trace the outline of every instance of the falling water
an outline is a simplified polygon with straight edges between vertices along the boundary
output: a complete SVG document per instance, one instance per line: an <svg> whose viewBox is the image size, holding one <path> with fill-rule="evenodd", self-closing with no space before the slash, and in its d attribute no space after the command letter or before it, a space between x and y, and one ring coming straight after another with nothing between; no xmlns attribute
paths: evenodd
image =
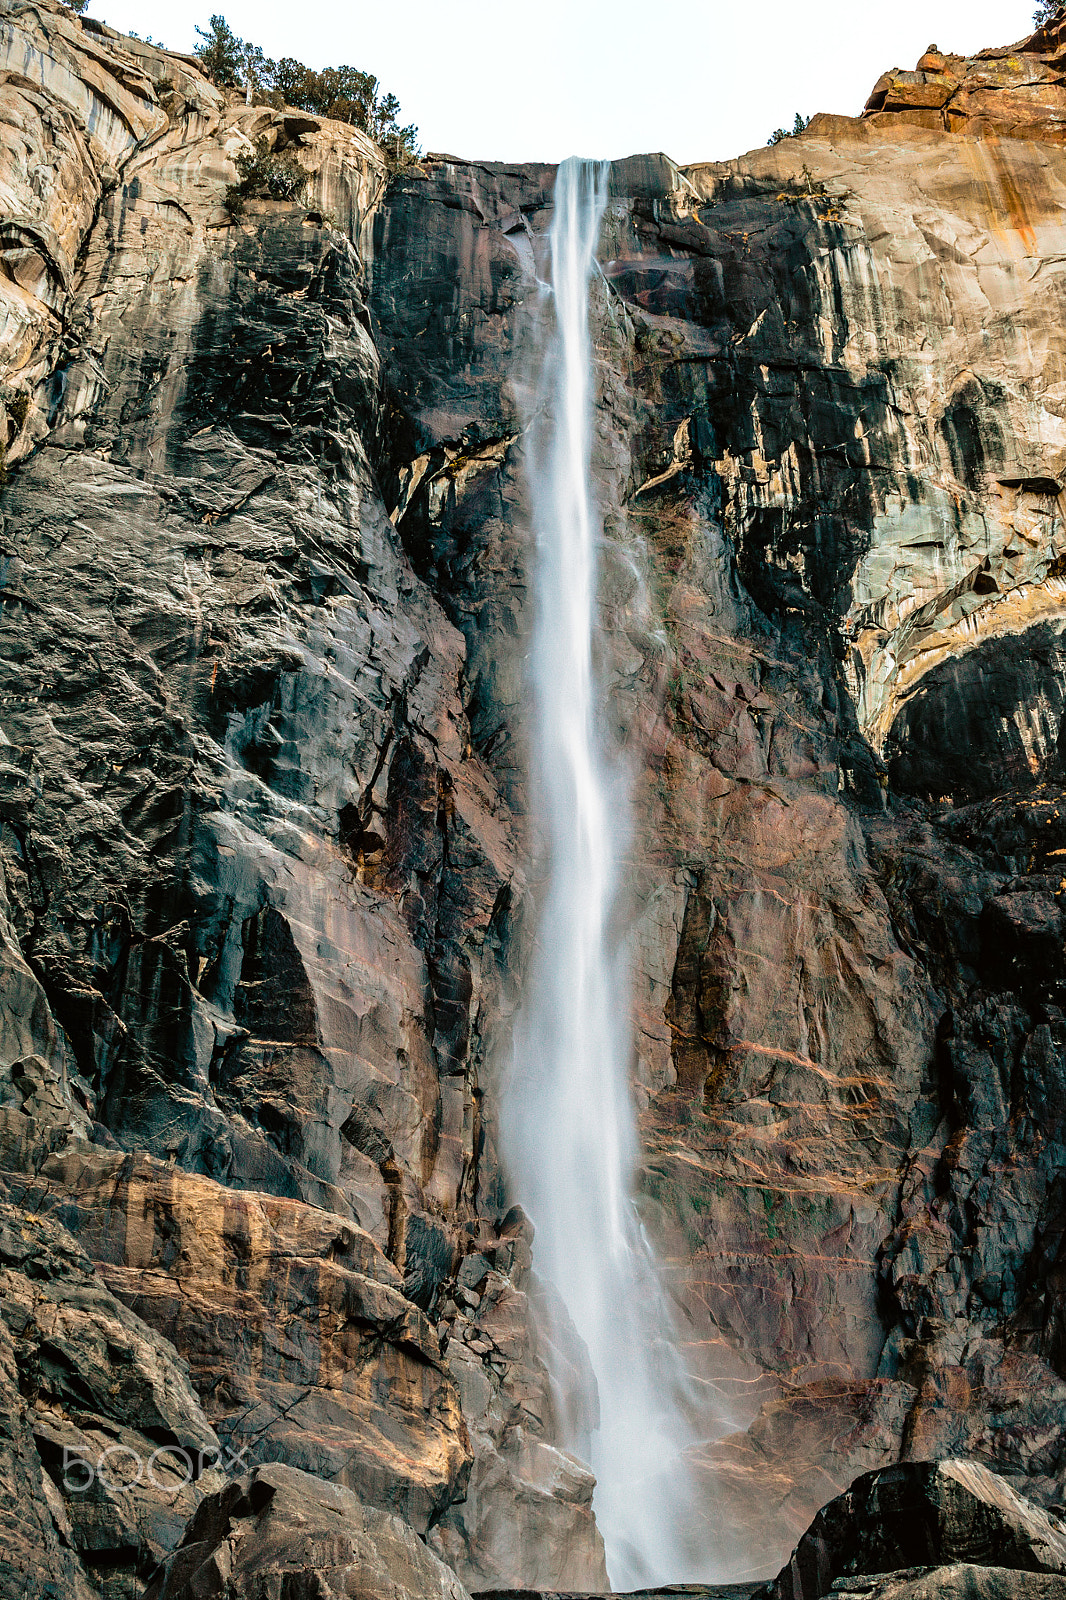
<svg viewBox="0 0 1066 1600"><path fill-rule="evenodd" d="M535 1265L558 1289L591 1360L595 1383L574 1376L581 1364L559 1356L554 1374L569 1447L589 1459L598 1479L594 1503L614 1587L708 1577L683 1451L691 1436L684 1414L684 1376L674 1343L670 1312L631 1197L639 1151L630 1088L629 977L614 914L628 829L624 779L601 741L593 657L600 527L590 485L592 358L589 330L589 285L607 192L609 165L571 158L559 168L550 238L552 288L542 321L537 409L531 428L529 470L537 548L537 616L533 656L536 721L535 772L551 856L529 997L516 1043L515 1069L504 1113L505 1141L512 1178L536 1225ZM552 1331L557 1354L566 1344L566 1329Z"/></svg>

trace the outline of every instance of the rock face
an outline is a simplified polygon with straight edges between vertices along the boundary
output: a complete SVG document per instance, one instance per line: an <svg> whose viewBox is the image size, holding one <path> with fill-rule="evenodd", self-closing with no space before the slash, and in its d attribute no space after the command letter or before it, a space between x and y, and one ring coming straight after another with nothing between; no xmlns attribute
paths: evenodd
<svg viewBox="0 0 1066 1600"><path fill-rule="evenodd" d="M169 1343L150 1330L103 1286L76 1240L52 1219L38 1219L6 1201L0 1203L0 1472L4 1492L0 1518L0 1593L15 1600L43 1595L49 1600L138 1593L160 1558L174 1546L204 1491L220 1485L227 1456L207 1421L185 1366Z"/></svg>
<svg viewBox="0 0 1066 1600"><path fill-rule="evenodd" d="M1063 1584L1061 1578L997 1568L978 1567L961 1563L924 1572L908 1570L876 1578L841 1580L830 1592L835 1594L860 1596L867 1600L1055 1600L1062 1594Z"/></svg>
<svg viewBox="0 0 1066 1600"><path fill-rule="evenodd" d="M3 446L0 672L0 1166L16 1230L41 1229L71 1369L89 1374L84 1408L24 1381L45 1335L10 1325L10 1479L25 1510L9 1590L44 1572L57 1592L135 1593L208 1495L163 1583L189 1586L234 1559L253 1524L282 1551L292 1504L398 1514L472 1587L604 1588L589 1471L561 1450L537 1309L536 1240L496 1156L499 1095L535 924L540 865L525 756L530 545L520 442L554 171L429 158L395 175L361 133L291 111L226 102L190 62L39 1L0 10L0 442ZM824 1503L862 1471L974 1456L1050 1507L1065 1498L1066 769L1063 765L1066 162L1058 119L1060 32L970 61L936 55L879 86L863 119L817 117L805 136L724 164L681 170L662 155L615 162L594 311L598 380L595 468L604 515L602 665L611 731L636 774L629 890L645 1221L668 1261L692 1367L735 1426L700 1452L727 1577L772 1571ZM166 1509L149 1496L86 1513L53 1472L56 1448L142 1436L223 1454ZM226 208L238 153L291 157L307 175L302 195ZM171 1396L150 1426L97 1384L102 1317L142 1391ZM951 1592L991 1595L960 1552ZM315 1582L303 1555L274 1585Z"/></svg>
<svg viewBox="0 0 1066 1600"><path fill-rule="evenodd" d="M1055 633L1060 604L1058 490L1062 438L1054 391L1059 153L1023 144L984 146L900 124L837 121L728 166L679 172L664 160L616 164L599 312L602 404L597 463L609 522L604 595L616 724L643 762L634 907L648 1212L682 1266L693 1339L717 1374L724 1340L788 1382L749 1430L707 1448L715 1496L750 1550L802 1530L816 1504L862 1469L904 1457L976 1451L1059 1497L1064 1386L1022 1304L1049 1303L1038 1229L1056 1226L1063 1065L1057 1036L1062 947L1053 853L1034 860L1029 837L1057 851ZM376 224L371 304L385 331L411 431L393 489L406 548L467 636L474 733L510 787L520 694L515 669L515 576L524 577L519 488L508 448L520 425L516 400L490 381L514 288L543 239L542 174L440 163L394 182ZM987 383L972 427L983 454L959 455L961 388L978 372ZM968 677L967 719L937 697L943 664ZM921 725L932 785L909 779L902 755ZM1013 785L1010 801L972 816L965 803ZM1026 194L1025 238L1007 200ZM446 263L475 263L449 290ZM988 160L1001 175L974 187Z"/></svg>
<svg viewBox="0 0 1066 1600"><path fill-rule="evenodd" d="M404 1296L400 1273L363 1231L341 1217L269 1195L234 1190L145 1157L83 1150L49 1158L34 1177L9 1179L11 1197L34 1213L56 1213L91 1254L107 1287L185 1354L206 1410L228 1452L238 1461L267 1435L276 1454L295 1465L308 1464L336 1483L354 1485L372 1503L394 1509L423 1533L452 1496L467 1465L457 1392L442 1365L436 1331L419 1308Z"/></svg>
<svg viewBox="0 0 1066 1600"><path fill-rule="evenodd" d="M513 1005L511 923L524 891L516 822L469 737L462 636L412 568L382 500L374 469L389 413L358 252L386 178L382 154L358 132L292 113L227 104L191 64L50 7L11 6L3 14L4 179L21 232L4 236L5 469L3 810L4 920L3 1162L19 1205L65 1218L121 1300L180 1350L227 1451L242 1460L279 1458L345 1485L426 1532L465 1491L474 1430L504 1506L523 1496L528 1530L486 1536L526 1562L541 1510L580 1583L606 1582L587 1469L557 1453L549 1382L528 1317L529 1245L508 1233L478 1074ZM292 155L309 174L301 204L250 203L239 228L224 205L236 155L257 145ZM467 1251L482 1250L493 1282L464 1278L464 1318L452 1300L455 1352L442 1357L438 1309ZM488 1397L463 1420L459 1390L479 1395Z"/></svg>

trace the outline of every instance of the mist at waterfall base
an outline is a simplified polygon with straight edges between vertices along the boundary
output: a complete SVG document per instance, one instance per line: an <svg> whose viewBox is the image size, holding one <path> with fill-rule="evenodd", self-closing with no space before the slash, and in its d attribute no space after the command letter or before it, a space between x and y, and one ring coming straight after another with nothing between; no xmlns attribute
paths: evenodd
<svg viewBox="0 0 1066 1600"><path fill-rule="evenodd" d="M692 1395L678 1351L671 1310L632 1197L639 1148L630 1087L630 980L624 942L613 921L629 832L623 768L609 759L601 734L593 656L600 526L590 483L593 389L589 285L607 193L610 164L571 159L559 167L550 237L551 288L543 284L534 335L537 367L527 460L536 547L536 616L532 663L535 716L533 776L549 852L548 877L530 980L516 1034L514 1063L503 1105L502 1132L511 1186L535 1222L534 1267L559 1293L571 1320L555 1315L549 1357L565 1445L590 1463L598 1481L593 1501L613 1587L714 1579L713 1507L699 1505L686 1451L697 1443Z"/></svg>

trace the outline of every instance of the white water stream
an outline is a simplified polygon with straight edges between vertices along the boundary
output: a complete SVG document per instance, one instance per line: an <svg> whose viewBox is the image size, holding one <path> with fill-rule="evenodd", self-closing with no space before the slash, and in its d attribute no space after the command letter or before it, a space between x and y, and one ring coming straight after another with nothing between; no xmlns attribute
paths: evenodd
<svg viewBox="0 0 1066 1600"><path fill-rule="evenodd" d="M552 289L541 320L537 406L530 432L529 473L537 547L536 619L532 674L535 697L535 775L551 861L529 992L516 1042L515 1068L504 1108L504 1142L514 1189L535 1222L534 1265L558 1289L590 1357L596 1383L580 1379L580 1367L560 1353L554 1374L569 1448L590 1461L598 1479L594 1502L614 1588L709 1578L705 1508L698 1513L684 1451L692 1443L685 1384L669 1307L632 1199L639 1144L630 1089L630 983L624 945L613 919L629 830L624 777L603 746L593 659L600 527L590 483L593 387L589 287L607 192L609 165L571 158L559 168L550 240ZM557 1353L566 1350L566 1329L552 1332Z"/></svg>

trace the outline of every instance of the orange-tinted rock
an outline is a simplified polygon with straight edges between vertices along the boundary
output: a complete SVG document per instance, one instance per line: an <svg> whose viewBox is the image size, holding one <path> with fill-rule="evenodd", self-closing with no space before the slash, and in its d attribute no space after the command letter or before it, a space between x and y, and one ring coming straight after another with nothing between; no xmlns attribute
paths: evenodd
<svg viewBox="0 0 1066 1600"><path fill-rule="evenodd" d="M457 1391L443 1365L434 1327L403 1294L401 1276L368 1235L347 1220L292 1200L230 1189L151 1160L84 1151L50 1159L36 1179L10 1183L23 1204L57 1213L78 1235L112 1292L181 1351L220 1438L246 1461L280 1459L354 1489L366 1503L397 1511L422 1533L455 1495L470 1463Z"/></svg>
<svg viewBox="0 0 1066 1600"><path fill-rule="evenodd" d="M1031 138L1061 143L1066 136L1066 90L1061 79L1066 51L1066 22L1061 21L1037 32L1011 49L986 50L974 57L949 56L931 49L921 57L914 72L894 70L880 77L867 102L863 117L893 118L877 124L889 131L895 122L982 137ZM929 117L929 111L939 112L939 118Z"/></svg>
<svg viewBox="0 0 1066 1600"><path fill-rule="evenodd" d="M149 1575L175 1546L202 1498L222 1486L228 1455L207 1421L184 1362L167 1340L148 1327L107 1289L76 1240L52 1218L32 1215L4 1198L0 1202L0 1474L5 1488L0 1511L0 1590L7 1600L30 1600L40 1595L89 1600L103 1591L139 1593Z"/></svg>

